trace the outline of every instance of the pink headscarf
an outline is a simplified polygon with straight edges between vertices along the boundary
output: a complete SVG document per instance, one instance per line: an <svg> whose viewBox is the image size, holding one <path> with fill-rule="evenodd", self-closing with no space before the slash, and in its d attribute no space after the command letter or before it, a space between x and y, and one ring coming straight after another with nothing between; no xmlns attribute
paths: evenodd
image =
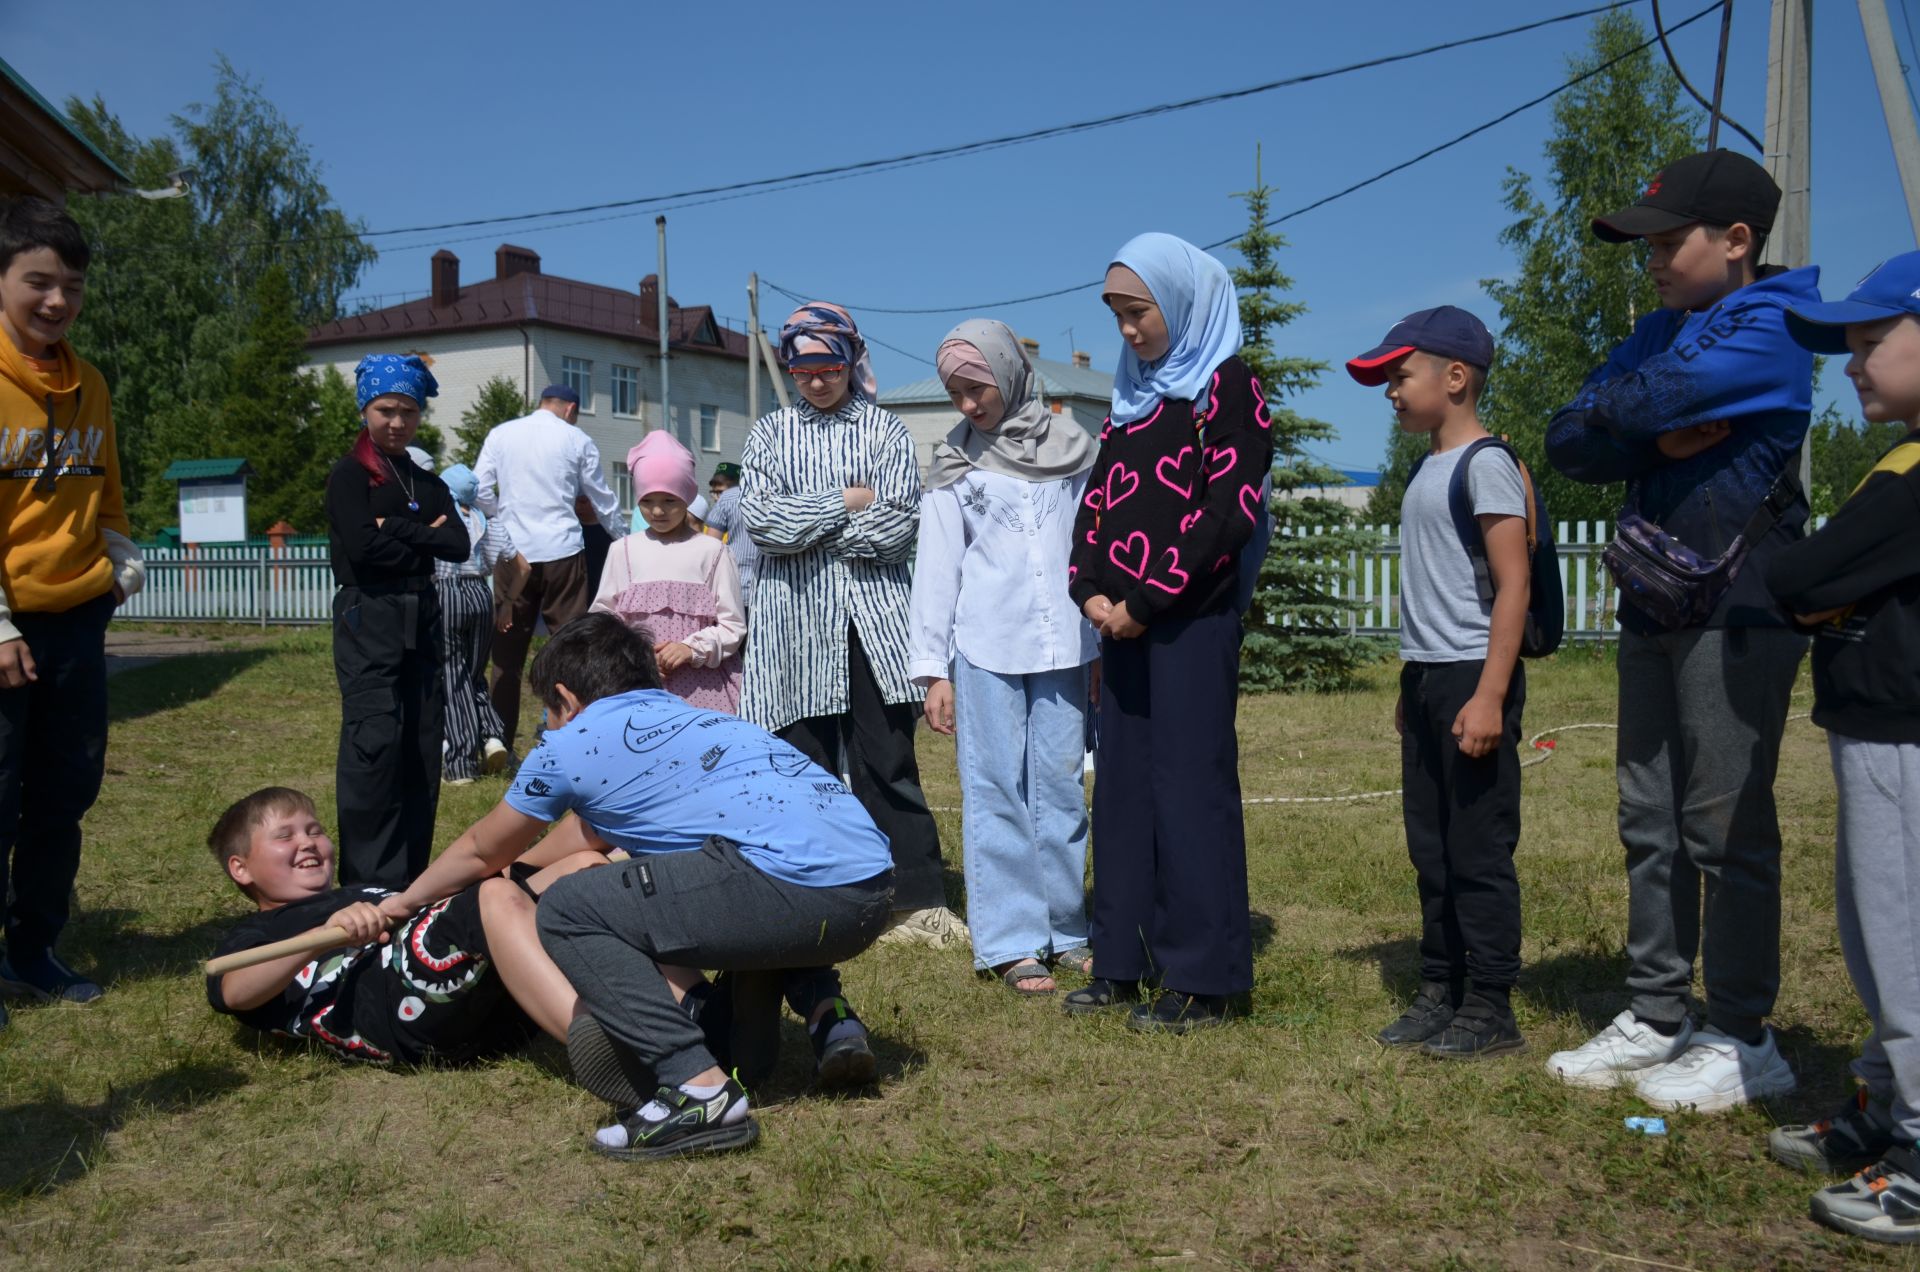
<svg viewBox="0 0 1920 1272"><path fill-rule="evenodd" d="M695 459L685 446L664 430L654 430L628 452L627 463L632 479L632 489L636 499L655 492L669 494L691 505L697 494Z"/></svg>
<svg viewBox="0 0 1920 1272"><path fill-rule="evenodd" d="M957 377L976 384L993 385L996 381L993 371L984 354L972 344L962 339L949 338L939 346L936 356L937 373L942 384L950 388Z"/></svg>

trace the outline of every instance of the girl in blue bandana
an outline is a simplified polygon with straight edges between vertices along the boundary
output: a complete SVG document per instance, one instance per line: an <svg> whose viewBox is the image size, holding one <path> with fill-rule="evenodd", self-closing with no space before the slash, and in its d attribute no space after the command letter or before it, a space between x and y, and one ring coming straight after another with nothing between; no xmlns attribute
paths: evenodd
<svg viewBox="0 0 1920 1272"><path fill-rule="evenodd" d="M1245 853L1234 726L1238 691L1241 573L1258 567L1241 553L1265 522L1264 484L1272 463L1271 422L1258 381L1237 355L1241 333L1235 290L1225 268L1201 250L1168 234L1144 234L1124 245L1110 263L1104 295L1125 341L1100 446L1075 522L1067 589L1103 638L1096 784L1093 802L1092 984L1065 997L1071 1014L1126 1009L1136 1029L1179 1031L1220 1023L1252 982ZM1156 982L1166 989L1149 1005L1141 989Z"/></svg>
<svg viewBox="0 0 1920 1272"><path fill-rule="evenodd" d="M333 602L333 652L343 708L336 783L341 885L369 884L401 889L425 868L430 854L441 772L444 700L441 659L441 610L433 585L433 561L465 561L472 544L446 485L408 455L425 400L437 394L437 383L419 357L384 354L364 357L356 368L356 397L365 424L353 447L329 472L326 495L331 566L339 588Z"/></svg>

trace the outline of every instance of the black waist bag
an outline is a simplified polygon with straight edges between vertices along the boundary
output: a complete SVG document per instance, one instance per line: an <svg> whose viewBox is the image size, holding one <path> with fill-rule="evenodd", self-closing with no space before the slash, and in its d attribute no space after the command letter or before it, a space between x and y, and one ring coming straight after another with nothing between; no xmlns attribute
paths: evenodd
<svg viewBox="0 0 1920 1272"><path fill-rule="evenodd" d="M1773 484L1767 496L1723 554L1711 558L1701 555L1640 514L1633 503L1622 510L1614 537L1602 554L1606 567L1626 598L1658 625L1670 631L1706 623L1731 588L1750 549L1766 535L1800 495L1796 456Z"/></svg>

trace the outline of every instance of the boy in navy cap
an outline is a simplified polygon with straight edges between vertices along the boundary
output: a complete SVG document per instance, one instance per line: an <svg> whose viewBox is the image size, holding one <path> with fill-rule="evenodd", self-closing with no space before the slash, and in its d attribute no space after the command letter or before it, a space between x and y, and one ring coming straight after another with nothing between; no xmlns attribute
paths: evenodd
<svg viewBox="0 0 1920 1272"><path fill-rule="evenodd" d="M1384 385L1402 430L1431 436L1432 449L1413 471L1402 504L1402 675L1394 723L1402 739L1403 817L1422 907L1421 987L1409 1008L1377 1035L1381 1043L1453 1058L1473 1058L1525 1048L1508 1000L1520 968L1521 924L1519 887L1513 860L1520 829L1519 741L1526 682L1518 657L1529 601L1526 480L1516 458L1482 428L1475 412L1493 355L1493 342L1482 322L1462 309L1444 306L1411 315L1394 326L1380 346L1348 362L1349 373L1362 385ZM1492 601L1481 600L1472 559L1449 507L1455 469L1467 463L1465 488L1495 590Z"/></svg>
<svg viewBox="0 0 1920 1272"><path fill-rule="evenodd" d="M1881 459L1822 530L1781 552L1766 569L1767 585L1802 625L1813 627L1814 723L1827 730L1839 802L1835 887L1840 941L1848 969L1874 1028L1853 1066L1856 1095L1831 1117L1806 1125L1780 1127L1769 1136L1772 1155L1783 1163L1855 1176L1813 1195L1812 1216L1836 1228L1877 1242L1920 1243L1920 945L1920 697L1920 437L1920 251L1885 261L1844 302L1793 306L1786 321L1794 340L1814 353L1844 356L1866 420L1906 422L1910 433Z"/></svg>
<svg viewBox="0 0 1920 1272"><path fill-rule="evenodd" d="M1662 308L1646 315L1548 426L1547 456L1570 479L1628 485L1608 563L1621 587L1617 783L1629 886L1629 1006L1595 1037L1548 1060L1549 1072L1572 1084L1599 1088L1629 1082L1654 1106L1716 1110L1791 1092L1796 1080L1765 1024L1778 990L1781 842L1772 788L1791 689L1806 642L1764 586L1766 564L1802 533L1808 508L1796 474L1811 411L1812 357L1786 335L1786 307L1818 301L1817 270L1757 267L1781 194L1762 168L1744 156L1720 149L1679 159L1657 174L1637 204L1592 222L1595 235L1609 243L1643 239ZM1696 952L1704 969L1707 1020L1696 1033L1688 1013Z"/></svg>

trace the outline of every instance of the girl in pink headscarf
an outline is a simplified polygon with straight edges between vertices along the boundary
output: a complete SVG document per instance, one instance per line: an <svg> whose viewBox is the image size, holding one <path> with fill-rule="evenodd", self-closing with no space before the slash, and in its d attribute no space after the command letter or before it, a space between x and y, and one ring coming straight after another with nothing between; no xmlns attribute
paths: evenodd
<svg viewBox="0 0 1920 1272"><path fill-rule="evenodd" d="M701 533L690 521L688 507L697 493L694 457L681 443L665 432L654 431L628 453L635 503L647 529L623 538L610 551L592 609L613 614L630 627L646 632L653 640L664 687L694 706L737 714L740 693L741 653L747 631L738 574L732 555L721 540Z"/></svg>

